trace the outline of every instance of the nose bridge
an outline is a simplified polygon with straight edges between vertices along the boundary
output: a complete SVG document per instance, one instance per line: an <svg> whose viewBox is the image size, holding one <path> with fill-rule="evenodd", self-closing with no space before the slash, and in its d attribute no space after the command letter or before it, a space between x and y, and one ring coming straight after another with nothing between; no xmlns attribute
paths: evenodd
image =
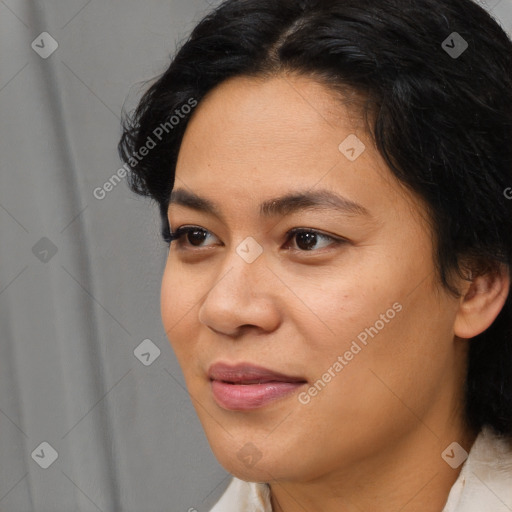
<svg viewBox="0 0 512 512"><path fill-rule="evenodd" d="M222 277L212 289L218 287L222 293L231 291L231 296L239 301L243 301L245 296L254 295L255 288L259 289L261 284L268 282L268 275L269 270L266 265L263 248L254 238L248 237L237 246L232 248L223 266Z"/></svg>
<svg viewBox="0 0 512 512"><path fill-rule="evenodd" d="M272 287L271 273L267 266L262 247L254 240L245 240L237 246L233 247L223 264L218 278L207 293L199 310L199 320L204 324L208 325L218 331L227 333L232 332L239 326L249 324L269 328L275 319L270 306Z"/></svg>

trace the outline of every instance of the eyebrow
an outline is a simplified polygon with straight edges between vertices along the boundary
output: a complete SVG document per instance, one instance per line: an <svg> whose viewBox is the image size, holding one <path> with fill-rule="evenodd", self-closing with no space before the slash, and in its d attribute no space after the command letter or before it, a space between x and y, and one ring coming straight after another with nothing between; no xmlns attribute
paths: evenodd
<svg viewBox="0 0 512 512"><path fill-rule="evenodd" d="M345 214L352 215L371 216L369 211L361 205L353 201L325 189L295 192L279 197L273 199L267 200L260 204L260 215L269 218L290 215L301 210L312 209L333 209ZM223 216L218 206L209 199L201 197L194 193L182 188L171 191L169 205L174 204L186 207L194 210L213 215L223 221Z"/></svg>

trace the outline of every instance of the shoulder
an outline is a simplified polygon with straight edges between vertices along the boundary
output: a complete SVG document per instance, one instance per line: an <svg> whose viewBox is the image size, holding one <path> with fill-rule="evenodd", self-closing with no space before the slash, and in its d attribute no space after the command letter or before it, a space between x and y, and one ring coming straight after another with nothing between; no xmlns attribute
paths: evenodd
<svg viewBox="0 0 512 512"><path fill-rule="evenodd" d="M272 512L270 500L270 494L269 485L262 483L246 482L236 478L233 478L226 490L220 499L209 512Z"/></svg>
<svg viewBox="0 0 512 512"><path fill-rule="evenodd" d="M512 508L512 441L496 435L490 428L484 428L475 441L457 479L451 490L443 512L480 512L484 510L491 510L495 512L510 512Z"/></svg>

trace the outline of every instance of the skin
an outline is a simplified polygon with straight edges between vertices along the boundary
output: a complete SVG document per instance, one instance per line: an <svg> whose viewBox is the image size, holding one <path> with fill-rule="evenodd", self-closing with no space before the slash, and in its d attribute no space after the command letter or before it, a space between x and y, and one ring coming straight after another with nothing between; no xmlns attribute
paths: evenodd
<svg viewBox="0 0 512 512"><path fill-rule="evenodd" d="M198 247L186 236L171 244L162 281L161 310L164 327L183 371L185 381L213 452L226 470L246 481L270 482L274 511L400 511L440 512L461 469L452 469L440 455L455 440L469 452L476 435L464 428L461 404L469 338L488 328L503 305L510 287L507 272L458 282L464 296L456 298L439 285L434 268L432 239L422 202L395 179L367 135L360 115L324 86L305 76L281 75L264 79L237 77L218 86L197 107L186 131L177 162L175 188L184 188L216 203L224 219L171 202L168 215L172 231L184 226L198 226L210 234ZM295 393L252 411L229 411L219 407L212 397L207 371L212 362L250 362L288 375L301 376L309 382L299 391L306 391L348 350L358 334L374 324L396 302L403 307L308 404L302 404ZM259 216L259 203L292 191L328 189L367 208L369 216L341 213L331 209L309 209L273 219ZM287 237L288 230L299 226L346 239L342 245L320 236L310 251L304 249L303 236ZM338 145L351 133L365 143L366 149L353 163L340 152ZM260 243L263 253L249 264L235 250L248 236ZM253 465L245 463L237 454L249 442L261 458Z"/></svg>

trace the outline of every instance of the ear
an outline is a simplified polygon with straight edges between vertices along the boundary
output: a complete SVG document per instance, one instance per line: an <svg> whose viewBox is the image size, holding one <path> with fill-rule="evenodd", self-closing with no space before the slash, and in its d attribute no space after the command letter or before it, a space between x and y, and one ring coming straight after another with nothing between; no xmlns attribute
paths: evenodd
<svg viewBox="0 0 512 512"><path fill-rule="evenodd" d="M469 284L466 282L455 319L454 328L454 333L457 337L468 339L478 335L487 329L494 321L505 304L510 288L510 276L508 266L501 264L494 269L475 277L470 276Z"/></svg>

